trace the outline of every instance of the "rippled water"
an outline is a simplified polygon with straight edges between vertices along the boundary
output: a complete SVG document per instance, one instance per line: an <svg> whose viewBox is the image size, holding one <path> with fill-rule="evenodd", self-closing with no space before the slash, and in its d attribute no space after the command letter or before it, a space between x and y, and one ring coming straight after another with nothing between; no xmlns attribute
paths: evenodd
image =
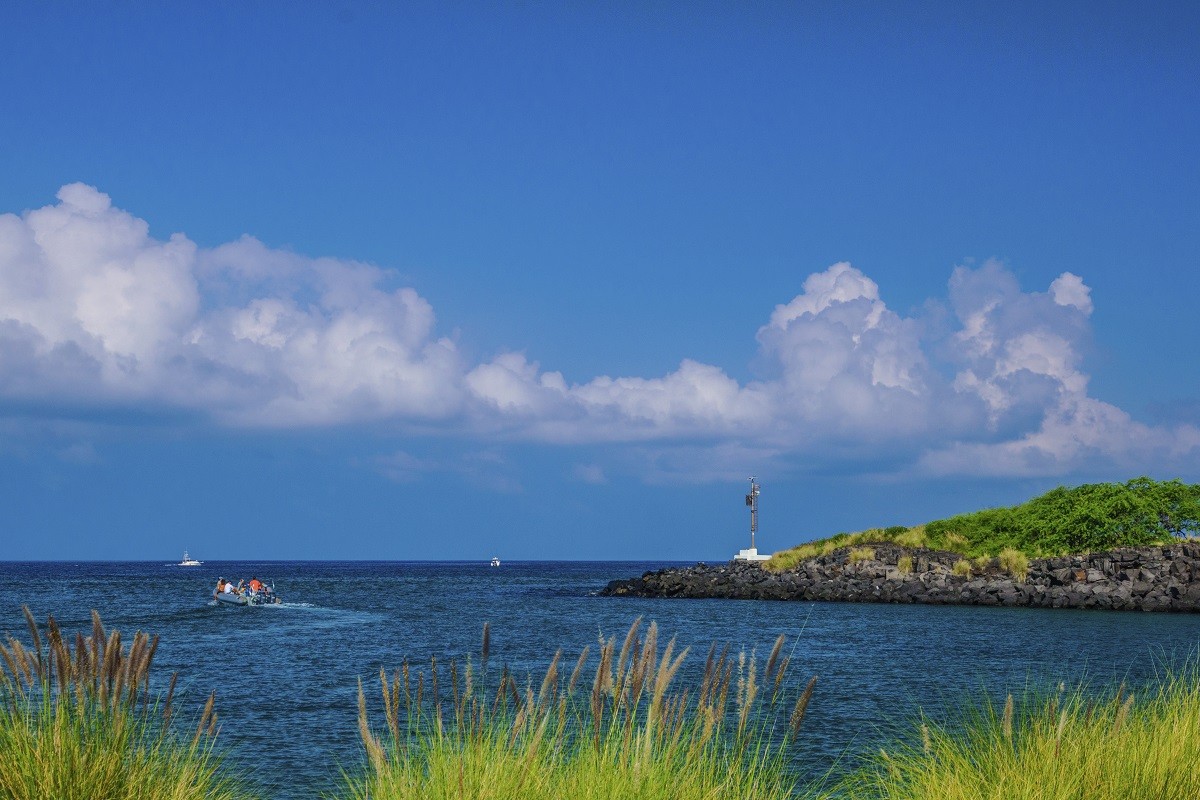
<svg viewBox="0 0 1200 800"><path fill-rule="evenodd" d="M91 608L99 610L106 625L129 634L137 628L162 636L154 671L163 680L177 669L191 705L199 707L210 690L217 690L223 744L235 763L250 768L269 796L283 800L315 796L338 786L338 768L355 769L361 762L355 720L357 678L375 679L379 666L396 667L404 656L427 663L434 654L442 661L478 653L483 622L491 622L493 664L507 663L520 673L542 671L557 648L571 661L600 635L620 637L637 615L657 621L662 632L693 648L692 668L680 680L695 680L712 640L766 654L778 633L789 633L794 642L792 679L799 685L815 674L821 676L795 761L805 775L821 774L844 755L875 746L920 706L935 712L964 693L1022 687L1030 677L1039 682L1086 676L1101 682L1149 675L1158 658L1193 651L1200 638L1200 616L1057 610L605 598L595 595L609 580L636 575L664 564L617 562L513 562L494 569L483 563L379 562L209 562L197 569L159 563L0 563L0 631L27 638L19 606L27 603L40 622L51 612L68 633L89 628ZM275 607L244 608L209 605L210 590L218 576L272 580L285 603Z"/></svg>

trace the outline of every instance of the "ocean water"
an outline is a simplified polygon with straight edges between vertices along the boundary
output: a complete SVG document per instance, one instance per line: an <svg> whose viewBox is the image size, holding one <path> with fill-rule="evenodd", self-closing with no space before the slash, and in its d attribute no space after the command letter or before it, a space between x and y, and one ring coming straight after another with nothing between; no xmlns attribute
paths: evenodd
<svg viewBox="0 0 1200 800"><path fill-rule="evenodd" d="M195 569L164 563L52 563L0 563L0 633L28 640L20 607L27 603L40 623L52 613L67 633L89 629L91 609L128 637L137 628L162 637L153 672L163 684L176 669L180 673L181 713L197 712L211 690L216 690L223 748L232 765L248 771L266 796L283 800L314 797L339 787L339 769L354 771L363 764L356 726L357 679L375 688L379 667L396 668L404 657L425 664L479 655L483 622L491 622L491 663L539 675L558 648L568 664L601 636L622 636L637 616L656 621L664 638L673 636L693 653L678 681L695 681L712 641L766 656L779 633L789 634L794 689L816 674L820 677L801 740L790 756L797 770L808 778L852 762L855 753L876 748L921 708L935 715L966 694L1019 690L1027 684L1085 677L1096 682L1144 679L1162 662L1185 657L1200 645L1200 615L989 608L604 598L596 594L609 581L667 565L655 562L507 562L498 568L472 562L209 562ZM217 576L249 579L252 575L273 582L283 605L240 609L209 604Z"/></svg>

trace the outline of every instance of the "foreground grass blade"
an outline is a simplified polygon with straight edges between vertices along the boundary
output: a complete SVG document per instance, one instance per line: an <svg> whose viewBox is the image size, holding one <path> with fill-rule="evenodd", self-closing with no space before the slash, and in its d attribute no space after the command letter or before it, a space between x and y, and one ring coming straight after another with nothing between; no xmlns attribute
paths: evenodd
<svg viewBox="0 0 1200 800"><path fill-rule="evenodd" d="M640 620L633 624L618 651L616 639L602 640L595 659L585 649L568 675L559 669L561 653L555 655L541 681L530 680L522 693L506 670L494 687L467 661L468 686L452 695L453 708L437 702L407 705L401 726L394 725L395 707L382 680L384 723L376 732L368 718L366 697L359 687L359 727L369 759L365 773L346 777L345 797L355 800L413 800L431 798L551 800L625 797L642 799L779 800L795 797L795 783L786 766L785 753L793 733L786 720L793 707L784 703L781 692L759 692L758 677L764 674L753 658L709 655L700 693L675 687L674 680L689 651L676 651L674 639L660 649L656 624L642 630ZM779 656L782 640L773 649L767 674L775 686L785 663ZM405 662L401 670L407 677L413 668ZM803 703L811 697L811 681Z"/></svg>
<svg viewBox="0 0 1200 800"><path fill-rule="evenodd" d="M986 699L959 707L946 725L922 720L912 741L886 748L845 782L833 796L850 800L888 800L906 798L933 800L1047 800L1058 797L1079 800L1194 800L1200 792L1200 670L1195 659L1177 670L1166 671L1137 694L1127 693L1124 685L1098 695L1082 687L1030 694L1016 700L1009 694L1002 705Z"/></svg>
<svg viewBox="0 0 1200 800"><path fill-rule="evenodd" d="M221 772L219 759L214 750L215 720L210 699L194 737L176 732L172 726L174 675L166 697L152 699L149 691L150 669L158 640L138 631L127 648L122 646L119 631L106 635L98 615L94 615L91 637L76 636L74 652L51 616L44 643L31 614L25 609L32 640L32 648L11 637L0 646L0 797L13 800L94 800L99 797L108 800L233 800L253 796Z"/></svg>

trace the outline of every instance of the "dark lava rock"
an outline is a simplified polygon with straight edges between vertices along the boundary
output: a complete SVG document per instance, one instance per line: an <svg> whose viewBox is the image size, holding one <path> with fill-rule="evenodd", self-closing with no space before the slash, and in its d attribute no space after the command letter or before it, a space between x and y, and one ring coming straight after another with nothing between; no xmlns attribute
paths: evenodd
<svg viewBox="0 0 1200 800"><path fill-rule="evenodd" d="M740 599L987 605L1187 612L1200 612L1200 542L1142 548L1124 548L1110 552L1031 560L1024 581L1003 572L995 559L969 579L951 573L959 554L922 548L912 549L886 542L870 545L875 552L874 559L850 561L848 547L822 555L778 573L767 570L760 563L733 561L726 564L671 568L645 573L641 577L610 582L600 594L617 597ZM900 571L899 559L911 556L912 571Z"/></svg>

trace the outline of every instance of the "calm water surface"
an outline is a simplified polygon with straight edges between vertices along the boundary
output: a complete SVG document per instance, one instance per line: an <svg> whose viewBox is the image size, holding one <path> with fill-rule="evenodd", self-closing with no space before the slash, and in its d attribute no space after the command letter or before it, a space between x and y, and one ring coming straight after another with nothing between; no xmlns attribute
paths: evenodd
<svg viewBox="0 0 1200 800"><path fill-rule="evenodd" d="M559 647L568 663L601 635L621 637L639 614L694 650L690 668L680 680L696 680L711 641L766 654L780 632L794 641L792 679L799 686L815 673L820 680L794 760L804 775L818 775L862 749L873 749L920 706L934 713L964 693L1018 689L1032 677L1038 683L1084 676L1096 681L1145 678L1162 659L1194 650L1200 641L1200 616L989 608L623 599L595 596L607 582L667 565L637 562L507 562L498 569L479 562L208 562L196 569L161 563L0 563L0 632L28 639L19 607L27 603L40 622L51 612L67 632L89 629L91 608L127 636L138 628L161 636L154 672L163 682L177 669L188 705L197 708L214 688L222 726L221 741L236 763L250 769L268 796L285 800L318 796L338 787L338 766L352 770L361 764L355 718L357 677L374 680L380 666L394 668L403 657L424 662L478 655L482 625L491 622L493 664L506 663L520 673L541 671ZM245 608L211 606L208 599L217 577L251 578L272 580L285 603L275 607Z"/></svg>

